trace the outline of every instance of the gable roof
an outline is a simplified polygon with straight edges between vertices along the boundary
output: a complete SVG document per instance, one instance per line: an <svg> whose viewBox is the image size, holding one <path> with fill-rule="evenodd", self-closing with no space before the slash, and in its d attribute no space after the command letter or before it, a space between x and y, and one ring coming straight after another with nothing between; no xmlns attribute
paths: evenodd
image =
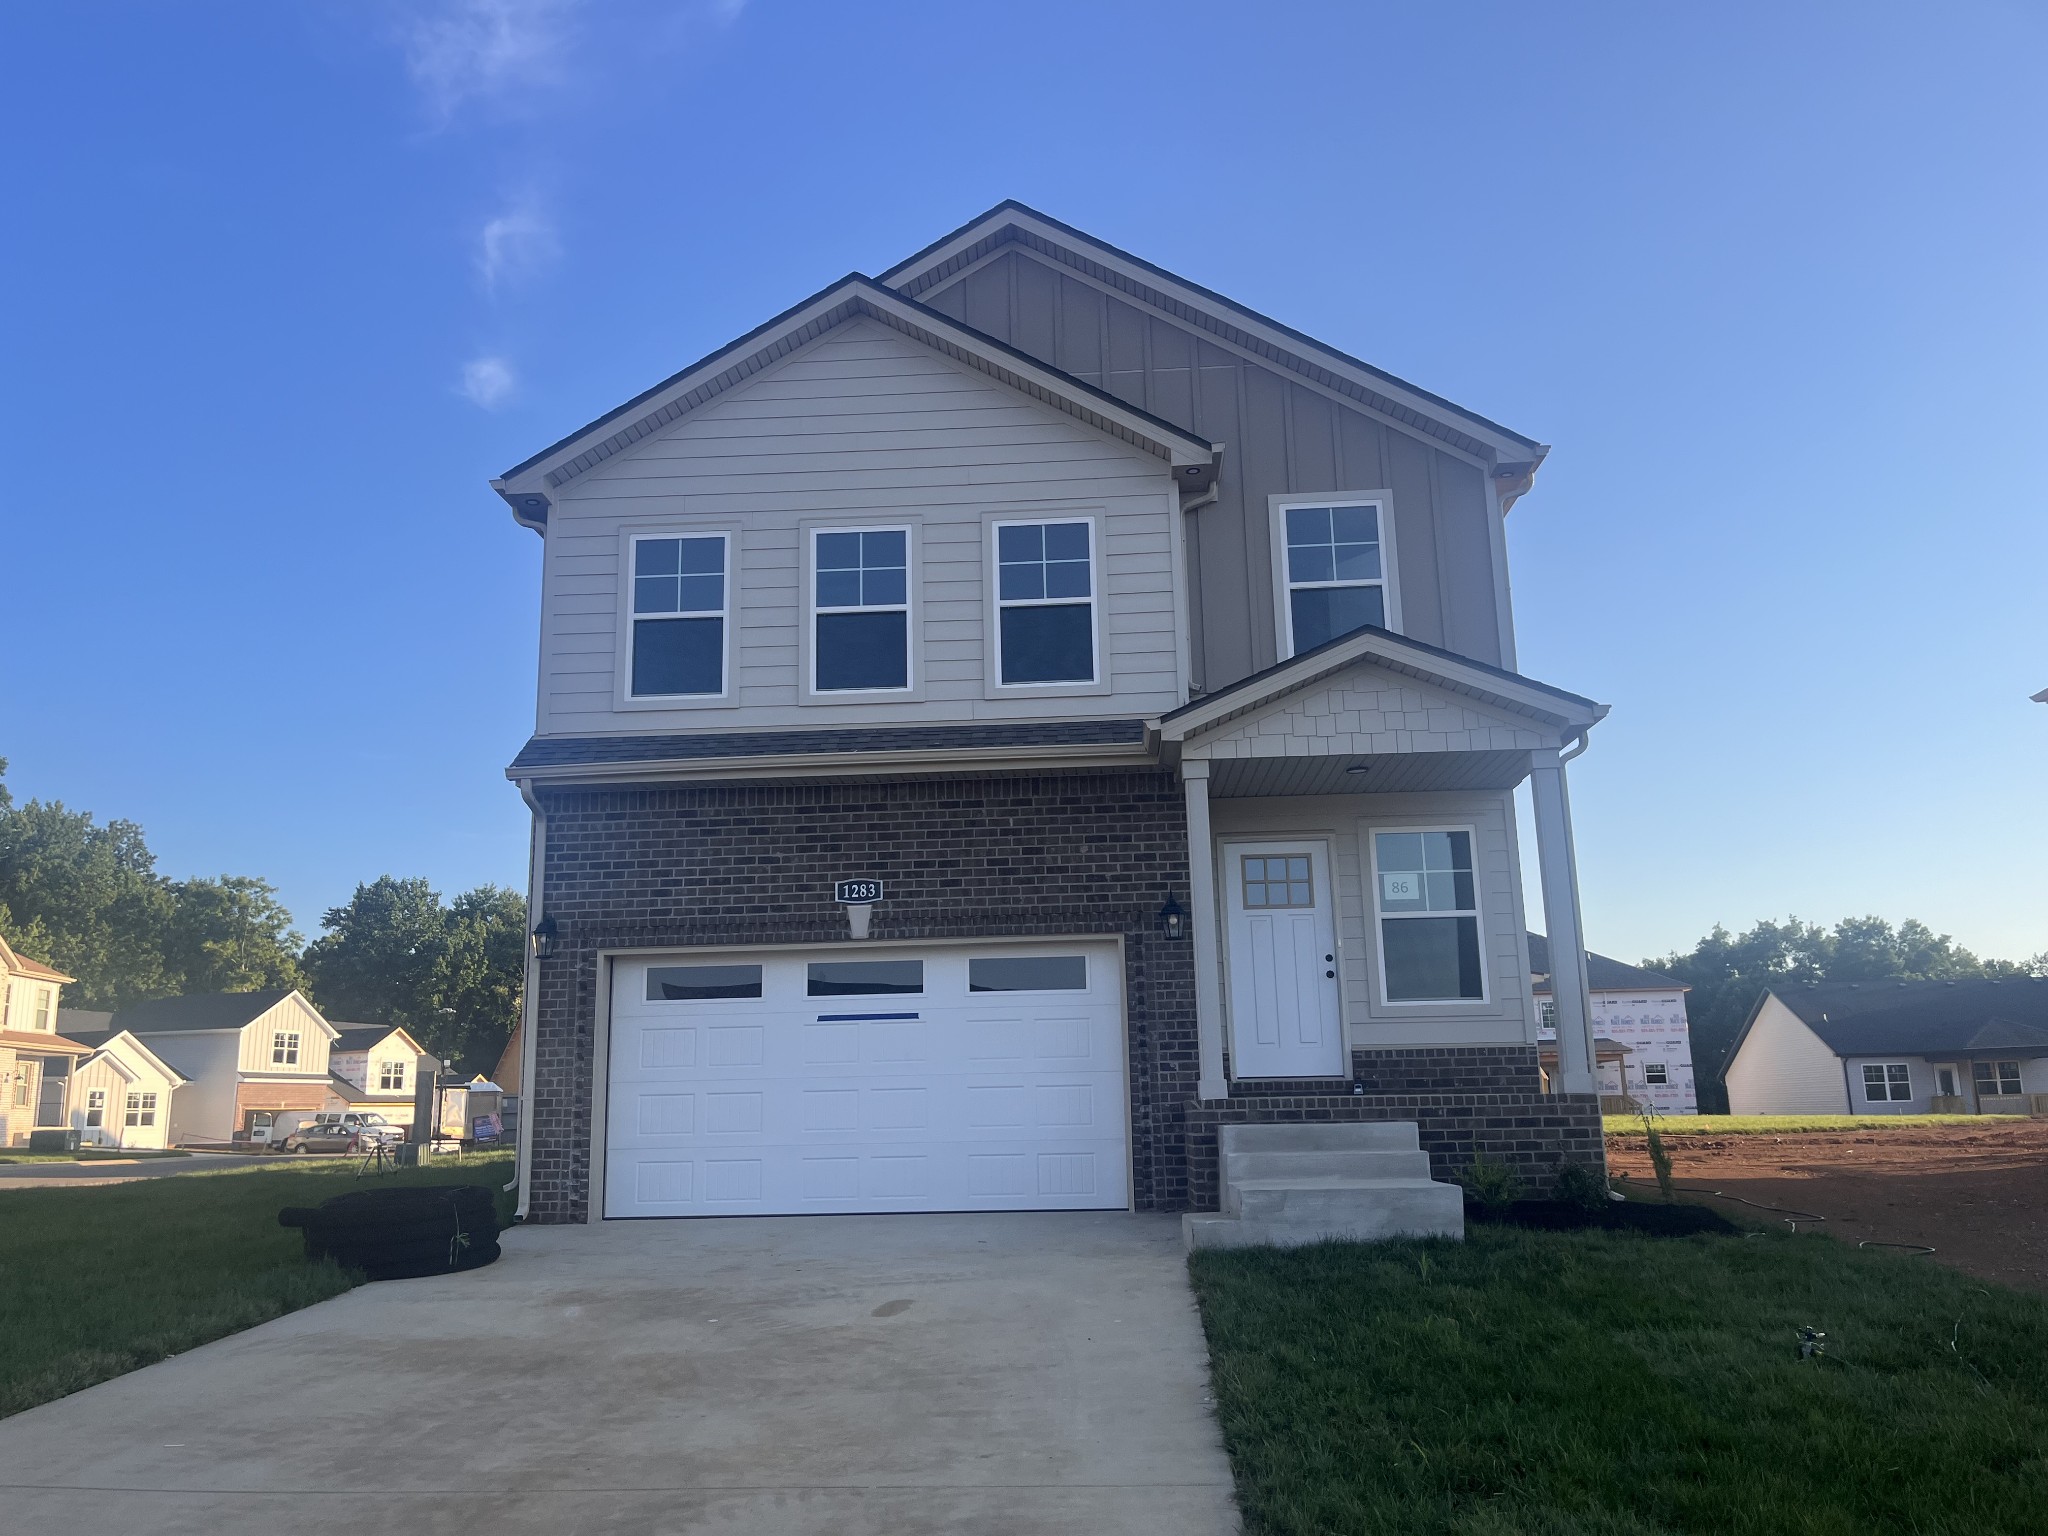
<svg viewBox="0 0 2048 1536"><path fill-rule="evenodd" d="M0 975L10 973L36 979L49 980L61 983L71 983L75 979L43 963L21 955L8 944L4 938L0 936Z"/></svg>
<svg viewBox="0 0 2048 1536"><path fill-rule="evenodd" d="M2000 1051L2048 1056L2048 977L1995 980L1922 981L1767 988L1758 997L1723 1059L1722 1074L1732 1065L1766 1004L1775 997L1839 1057L1879 1055L1989 1055Z"/></svg>
<svg viewBox="0 0 2048 1536"><path fill-rule="evenodd" d="M1193 700L1159 717L1161 739L1179 743L1364 660L1442 687L1535 718L1568 734L1581 734L1610 712L1606 705L1535 680L1369 624Z"/></svg>
<svg viewBox="0 0 2048 1536"><path fill-rule="evenodd" d="M137 1033L223 1030L239 1030L285 1000L298 994L293 988L258 991L206 994L159 999L136 1004L115 1013L112 1028ZM305 1006L318 1017L309 1002Z"/></svg>
<svg viewBox="0 0 2048 1536"><path fill-rule="evenodd" d="M340 1054L369 1050L394 1034L402 1037L416 1053L424 1053L424 1048L399 1025L372 1025L330 1020L337 1033L331 1044L331 1052Z"/></svg>
<svg viewBox="0 0 2048 1536"><path fill-rule="evenodd" d="M1545 445L1230 299L1014 200L1006 200L882 274L881 281L914 299L1006 243L1016 243L1058 263L1071 266L1140 301L1360 403L1407 426L1494 463L1507 503L1523 492L1549 449Z"/></svg>
<svg viewBox="0 0 2048 1536"><path fill-rule="evenodd" d="M171 1082L174 1087L189 1083L190 1079L166 1062L138 1038L128 1031L111 1029L77 1036L79 1043L90 1046L94 1057L104 1054L119 1068L119 1056L126 1054L138 1057ZM124 1070L123 1076L133 1076Z"/></svg>
<svg viewBox="0 0 2048 1536"><path fill-rule="evenodd" d="M1196 490L1213 480L1219 447L862 275L854 272L511 468L491 482L523 525L543 529L554 492L580 474L736 386L840 324L859 316L873 320L1151 455L1177 470L1176 481Z"/></svg>
<svg viewBox="0 0 2048 1536"><path fill-rule="evenodd" d="M1593 991L1613 991L1647 989L1690 991L1690 985L1664 973L1628 964L1588 950L1586 954L1588 986ZM1531 931L1527 935L1531 974L1538 979L1532 990L1538 994L1548 994L1551 990L1548 979L1552 973L1548 941L1545 935Z"/></svg>

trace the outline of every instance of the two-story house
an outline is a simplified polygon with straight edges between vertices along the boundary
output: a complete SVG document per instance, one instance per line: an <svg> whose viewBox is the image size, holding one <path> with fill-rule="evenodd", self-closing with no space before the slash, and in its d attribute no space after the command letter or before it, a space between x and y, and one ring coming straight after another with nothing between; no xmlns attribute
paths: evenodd
<svg viewBox="0 0 2048 1536"><path fill-rule="evenodd" d="M183 1079L169 1105L168 1143L183 1146L266 1140L273 1121L283 1112L315 1113L325 1106L329 1085L329 1053L338 1031L300 993L290 988L252 992L203 994L153 1000L119 1010L110 1021L109 1035L127 1033Z"/></svg>
<svg viewBox="0 0 2048 1536"><path fill-rule="evenodd" d="M338 1032L331 1045L329 1059L329 1089L326 1109L378 1113L394 1125L410 1127L414 1121L417 1083L424 1063L431 1060L422 1046L402 1027L331 1021Z"/></svg>
<svg viewBox="0 0 2048 1536"><path fill-rule="evenodd" d="M1548 927L1561 955L1581 954L1564 767L1605 707L1517 672L1503 522L1547 452L1541 444L1027 208L1007 202L882 275L848 276L494 480L517 522L543 536L537 729L508 770L533 813L533 948L523 1040L522 1199L536 1221L748 1213L1218 1207L1220 1128L1278 1121L1414 1125L1439 1179L1483 1149L1545 1179L1562 1162L1602 1159L1583 961L1552 976L1564 1041L1555 1094L1540 1079L1512 791L1531 781Z"/></svg>
<svg viewBox="0 0 2048 1536"><path fill-rule="evenodd" d="M60 990L74 979L48 965L21 955L0 936L0 1148L27 1144L32 1132L40 1130L61 1132L67 1127L75 1063L90 1053L91 1047L57 1032Z"/></svg>

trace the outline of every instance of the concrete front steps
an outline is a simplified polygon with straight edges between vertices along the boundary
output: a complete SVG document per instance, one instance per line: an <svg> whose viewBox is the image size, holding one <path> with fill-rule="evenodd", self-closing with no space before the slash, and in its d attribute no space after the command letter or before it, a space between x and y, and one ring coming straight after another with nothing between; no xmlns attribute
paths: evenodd
<svg viewBox="0 0 2048 1536"><path fill-rule="evenodd" d="M1188 1213L1182 1219L1187 1247L1293 1246L1333 1239L1371 1240L1401 1236L1464 1236L1463 1201L1459 1186L1432 1181L1414 1122L1350 1122L1346 1123L1226 1125L1220 1129L1220 1213Z"/></svg>

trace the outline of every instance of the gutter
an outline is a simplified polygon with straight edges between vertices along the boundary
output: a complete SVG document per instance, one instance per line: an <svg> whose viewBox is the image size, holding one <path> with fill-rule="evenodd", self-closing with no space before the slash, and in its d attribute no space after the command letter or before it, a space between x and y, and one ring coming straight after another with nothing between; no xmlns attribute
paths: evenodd
<svg viewBox="0 0 2048 1536"><path fill-rule="evenodd" d="M506 772L534 805L527 788L536 782L604 781L667 782L729 779L740 772L757 777L889 775L904 768L1000 764L1007 761L1047 762L1079 768L1122 765L1146 757L1143 741L1135 743L1048 744L979 748L949 747L878 752L868 751L798 754L759 754L718 758L625 760L578 764L514 766Z"/></svg>
<svg viewBox="0 0 2048 1536"><path fill-rule="evenodd" d="M523 936L524 966L520 1023L522 1048L520 1062L520 1121L517 1133L514 1177L504 1188L518 1193L514 1222L523 1222L528 1214L536 1054L536 1019L539 966L530 935L542 912L545 815L533 791L531 780L517 780L520 793L533 816L529 854L529 885L527 905L527 933Z"/></svg>

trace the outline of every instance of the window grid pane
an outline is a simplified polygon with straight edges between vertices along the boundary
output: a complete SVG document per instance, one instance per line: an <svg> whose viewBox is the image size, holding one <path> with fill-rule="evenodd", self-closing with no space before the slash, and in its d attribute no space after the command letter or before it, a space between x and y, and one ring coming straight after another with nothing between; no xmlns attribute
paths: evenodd
<svg viewBox="0 0 2048 1536"><path fill-rule="evenodd" d="M871 530L856 532L819 532L816 541L816 605L820 610L907 607L907 533L903 530Z"/></svg>
<svg viewBox="0 0 2048 1536"><path fill-rule="evenodd" d="M637 614L716 614L724 612L724 536L700 536L668 539L638 539L634 545L633 611Z"/></svg>
<svg viewBox="0 0 2048 1536"><path fill-rule="evenodd" d="M1310 858L1302 855L1242 856L1241 875L1244 906L1248 909L1264 910L1313 907L1315 903Z"/></svg>

